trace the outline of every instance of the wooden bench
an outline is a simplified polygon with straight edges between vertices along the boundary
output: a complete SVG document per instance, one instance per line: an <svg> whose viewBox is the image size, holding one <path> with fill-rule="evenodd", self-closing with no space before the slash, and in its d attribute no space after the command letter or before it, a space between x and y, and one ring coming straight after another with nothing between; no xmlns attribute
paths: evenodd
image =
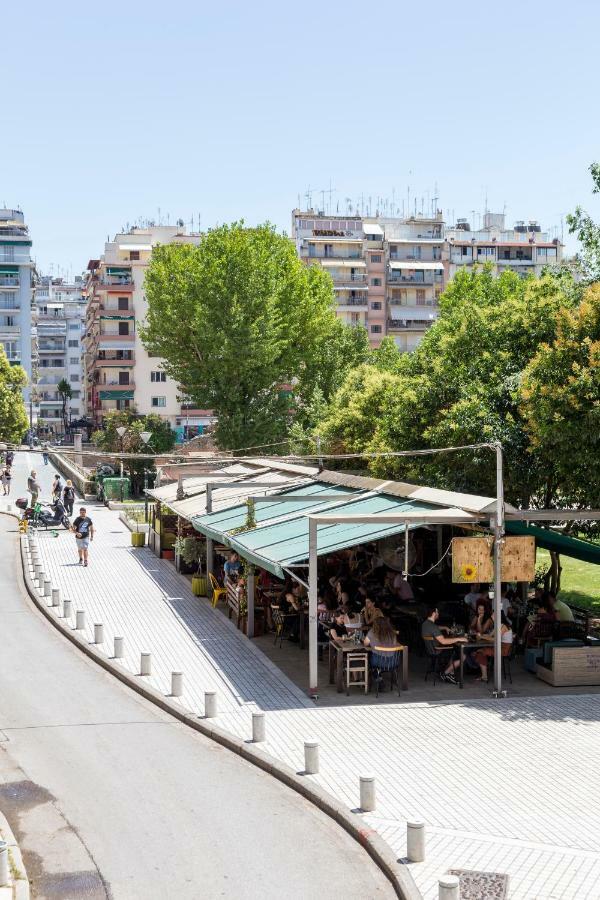
<svg viewBox="0 0 600 900"><path fill-rule="evenodd" d="M536 668L537 677L554 686L600 685L600 647L553 647L551 668L538 664Z"/></svg>
<svg viewBox="0 0 600 900"><path fill-rule="evenodd" d="M235 617L236 627L240 628L240 614L238 588L237 584L226 579L227 601L229 619L231 620L233 615Z"/></svg>

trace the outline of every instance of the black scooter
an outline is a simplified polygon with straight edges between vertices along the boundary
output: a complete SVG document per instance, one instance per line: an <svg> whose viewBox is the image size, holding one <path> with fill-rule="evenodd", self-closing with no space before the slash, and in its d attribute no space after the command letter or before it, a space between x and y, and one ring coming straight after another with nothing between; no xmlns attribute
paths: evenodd
<svg viewBox="0 0 600 900"><path fill-rule="evenodd" d="M33 515L31 522L32 527L42 527L46 529L62 525L65 529L70 530L71 526L70 519L67 517L65 507L61 501L57 498L51 506L43 506L38 513Z"/></svg>

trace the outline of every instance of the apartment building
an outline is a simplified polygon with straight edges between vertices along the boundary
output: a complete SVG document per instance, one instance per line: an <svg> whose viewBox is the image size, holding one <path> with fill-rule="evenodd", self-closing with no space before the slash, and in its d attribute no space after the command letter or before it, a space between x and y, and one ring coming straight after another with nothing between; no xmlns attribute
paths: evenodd
<svg viewBox="0 0 600 900"><path fill-rule="evenodd" d="M415 348L438 315L440 297L449 281L459 268L489 262L497 274L508 267L523 276L530 274L539 275L545 265L561 263L562 244L542 231L536 222L517 222L513 230L506 230L504 214L485 213L482 231L471 232L469 223L462 218L454 227L446 228L441 211L430 217L417 215L407 218L330 216L310 210L305 212L297 209L292 212L292 234L299 256L307 265L321 265L333 278L337 314L349 325L363 325L367 328L371 345L377 347L385 335L390 335L401 350L409 351Z"/></svg>
<svg viewBox="0 0 600 900"><path fill-rule="evenodd" d="M484 213L482 229L472 231L471 226L467 219L459 219L455 227L446 229L446 236L449 278L453 277L459 269L485 263L491 264L496 275L508 268L523 277L531 274L539 276L546 265L557 265L561 263L563 246L559 240L542 231L537 221L518 221L511 230L506 228L504 214Z"/></svg>
<svg viewBox="0 0 600 900"><path fill-rule="evenodd" d="M71 387L72 397L67 404L67 424L82 419L85 411L82 340L86 306L83 294L84 283L80 275L71 283L49 276L43 276L38 279L35 290L35 316L37 324L37 352L38 356L36 393L38 406L37 419L37 429L40 436L56 436L64 433L64 421L62 411L62 400L58 393L58 385L64 378Z"/></svg>
<svg viewBox="0 0 600 900"><path fill-rule="evenodd" d="M35 351L35 335L32 331L32 300L33 264L31 260L31 242L22 210L0 209L0 341L11 363L21 365L28 375L29 383L24 392L26 403L30 401L33 370L33 358Z"/></svg>
<svg viewBox="0 0 600 900"><path fill-rule="evenodd" d="M154 247L159 244L184 243L199 244L200 234L187 234L184 225L175 226L150 226L146 228L132 228L129 232L116 235L113 241L106 243L103 257L89 261L85 289L87 304L84 345L87 414L98 426L109 410L135 408L139 414L157 414L168 420L181 439L194 436L214 420L209 411L198 409L182 397L182 391L175 381L167 376L159 358L150 356L141 342L138 325L146 319L147 302L144 292L144 278Z"/></svg>

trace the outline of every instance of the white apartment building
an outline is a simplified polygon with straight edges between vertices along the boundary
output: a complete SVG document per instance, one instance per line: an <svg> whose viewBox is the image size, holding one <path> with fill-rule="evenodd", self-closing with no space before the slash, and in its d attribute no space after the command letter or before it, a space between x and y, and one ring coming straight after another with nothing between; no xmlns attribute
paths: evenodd
<svg viewBox="0 0 600 900"><path fill-rule="evenodd" d="M508 267L523 276L530 274L539 275L545 265L559 264L562 258L562 244L541 231L537 222L517 222L513 230L506 230L504 215L485 213L483 230L471 232L468 220L459 220L456 226L447 229L440 210L435 216L414 216L405 218L330 216L310 210L305 212L297 209L292 212L292 236L301 259L308 265L321 265L333 278L337 315L350 325L365 325L372 346L378 346L385 335L390 335L401 350L410 351L416 347L439 313L439 299L447 284L460 268L491 262L496 275Z"/></svg>
<svg viewBox="0 0 600 900"><path fill-rule="evenodd" d="M35 353L35 333L32 329L32 279L31 242L23 214L20 210L0 209L0 341L10 362L21 365L27 374L30 381L23 394L27 404L30 400L33 371L33 360Z"/></svg>
<svg viewBox="0 0 600 900"><path fill-rule="evenodd" d="M210 411L199 409L182 399L182 390L164 371L160 359L148 354L139 336L139 324L145 320L147 313L147 302L144 291L144 278L154 247L159 244L199 244L200 234L187 234L184 225L133 228L127 233L117 234L113 241L106 243L103 257L89 261L86 284L87 312L85 334L86 406L88 416L98 425L109 410L134 408L140 414L157 414L168 420L180 440L192 436L214 421Z"/></svg>
<svg viewBox="0 0 600 900"><path fill-rule="evenodd" d="M37 347L38 359L36 392L38 405L37 428L39 436L56 436L64 433L64 423L62 415L62 401L56 386L64 379L69 383L73 396L67 403L67 423L80 420L84 414L85 406L83 368L83 349L82 340L85 318L86 303L83 294L84 283L82 277L76 277L73 283L68 283L61 279L43 275L38 281L35 290L35 313L37 324Z"/></svg>

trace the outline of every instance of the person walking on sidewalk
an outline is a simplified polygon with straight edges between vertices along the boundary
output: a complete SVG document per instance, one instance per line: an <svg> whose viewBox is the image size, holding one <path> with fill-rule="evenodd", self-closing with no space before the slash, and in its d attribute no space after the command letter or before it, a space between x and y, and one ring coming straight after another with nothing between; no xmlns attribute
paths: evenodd
<svg viewBox="0 0 600 900"><path fill-rule="evenodd" d="M49 458L48 457L48 446L45 442L42 449L43 451L42 453L44 465L48 465Z"/></svg>
<svg viewBox="0 0 600 900"><path fill-rule="evenodd" d="M75 492L71 480L67 480L67 481L63 491L63 501L67 515L72 516L73 512L73 508L75 496Z"/></svg>
<svg viewBox="0 0 600 900"><path fill-rule="evenodd" d="M10 495L11 481L12 476L11 471L11 467L8 463L3 470L2 475L2 482L4 495Z"/></svg>
<svg viewBox="0 0 600 900"><path fill-rule="evenodd" d="M53 501L60 499L62 492L63 486L61 482L60 475L59 473L55 473L54 479L51 490L52 496Z"/></svg>
<svg viewBox="0 0 600 900"><path fill-rule="evenodd" d="M74 521L71 529L75 534L79 557L79 564L88 567L88 549L90 540L93 540L94 534L94 529L92 521L87 515L86 508L81 507L79 516Z"/></svg>
<svg viewBox="0 0 600 900"><path fill-rule="evenodd" d="M34 508L37 502L41 489L39 482L37 480L37 475L35 470L32 470L29 477L28 476L27 489L31 495L31 507Z"/></svg>

